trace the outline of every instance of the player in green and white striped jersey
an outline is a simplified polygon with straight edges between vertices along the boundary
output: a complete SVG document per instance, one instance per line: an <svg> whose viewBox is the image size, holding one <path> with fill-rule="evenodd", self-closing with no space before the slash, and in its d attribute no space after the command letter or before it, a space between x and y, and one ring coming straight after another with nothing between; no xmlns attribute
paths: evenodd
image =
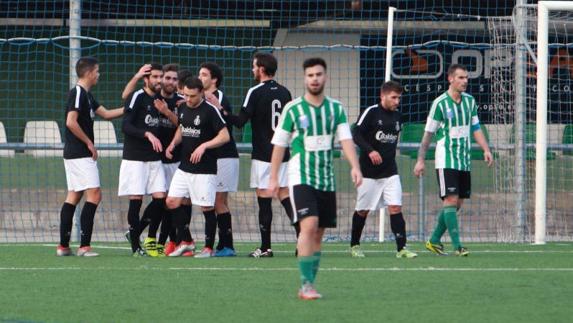
<svg viewBox="0 0 573 323"><path fill-rule="evenodd" d="M447 229L457 256L466 256L470 253L460 244L457 216L457 212L461 207L464 199L470 198L471 190L471 178L470 174L471 164L471 144L470 137L472 133L478 145L484 150L484 159L490 167L493 163L493 158L484 135L480 127L475 99L465 92L468 82L468 70L462 65L454 64L449 67L447 74L450 85L448 90L433 101L428 117L422 142L419 149L417 162L414 169L414 174L418 177L423 176L425 155L435 132L437 136L435 162L443 208L439 214L437 224L431 238L426 244L426 248L437 255L447 255L440 240Z"/></svg>
<svg viewBox="0 0 573 323"><path fill-rule="evenodd" d="M362 177L346 114L340 102L324 95L324 88L326 81L326 62L321 58L308 58L303 64L306 90L305 95L292 101L285 106L271 142L274 146L271 161L271 171L269 189L275 196L278 192L279 186L278 177L280 165L289 143L291 147L291 157L288 164L288 182L295 223L300 223L300 233L297 245L299 266L301 273L302 287L299 291L299 299L316 299L321 297L313 286L319 266L321 253L321 241L326 227L336 227L336 202L333 160L333 148L335 137L340 141L343 150L351 166L351 177L357 187L362 183Z"/></svg>

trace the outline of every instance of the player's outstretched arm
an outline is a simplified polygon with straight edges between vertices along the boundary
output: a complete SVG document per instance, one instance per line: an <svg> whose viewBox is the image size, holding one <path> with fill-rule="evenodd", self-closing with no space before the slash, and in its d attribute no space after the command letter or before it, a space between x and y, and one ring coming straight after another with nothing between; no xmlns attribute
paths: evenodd
<svg viewBox="0 0 573 323"><path fill-rule="evenodd" d="M124 112L124 108L122 107L109 110L107 109L103 106L99 106L95 113L102 118L106 120L110 120L123 116Z"/></svg>
<svg viewBox="0 0 573 323"><path fill-rule="evenodd" d="M80 140L85 144L92 155L92 160L97 160L97 152L95 148L94 144L81 128L77 120L79 113L76 111L69 111L66 118L66 127Z"/></svg>
<svg viewBox="0 0 573 323"><path fill-rule="evenodd" d="M432 132L425 131L418 151L418 155L416 164L414 170L414 174L416 177L420 177L423 175L425 166L425 157L426 153L429 148L433 136Z"/></svg>
<svg viewBox="0 0 573 323"><path fill-rule="evenodd" d="M354 141L351 139L345 139L340 141L343 151L348 161L351 166L351 174L352 180L356 188L362 184L362 175L358 161L354 145Z"/></svg>
<svg viewBox="0 0 573 323"><path fill-rule="evenodd" d="M473 133L476 143L481 147L484 152L484 159L488 165L490 167L493 163L493 156L491 152L486 138L481 129L476 129Z"/></svg>
<svg viewBox="0 0 573 323"><path fill-rule="evenodd" d="M151 69L151 65L149 64L144 64L139 70L127 84L123 91L121 96L122 100L126 100L132 92L136 89L138 81L144 77L144 76L149 74Z"/></svg>

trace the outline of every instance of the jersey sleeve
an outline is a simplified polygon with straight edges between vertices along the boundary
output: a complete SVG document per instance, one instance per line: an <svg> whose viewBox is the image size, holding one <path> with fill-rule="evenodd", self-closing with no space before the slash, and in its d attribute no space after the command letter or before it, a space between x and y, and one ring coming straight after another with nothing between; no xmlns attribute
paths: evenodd
<svg viewBox="0 0 573 323"><path fill-rule="evenodd" d="M217 133L222 129L226 127L226 124L221 114L217 108L211 105L212 109L210 111L211 123L212 129Z"/></svg>
<svg viewBox="0 0 573 323"><path fill-rule="evenodd" d="M66 106L66 110L67 112L72 111L80 112L80 108L82 103L82 92L80 89L78 92L78 86L77 86L72 89L71 89L69 94L68 99Z"/></svg>
<svg viewBox="0 0 573 323"><path fill-rule="evenodd" d="M441 106L441 105L438 100L434 101L431 107L427 120L425 128L425 131L428 132L434 133L439 129L440 125L444 120L443 112Z"/></svg>
<svg viewBox="0 0 573 323"><path fill-rule="evenodd" d="M345 140L352 140L352 136L349 124L348 123L348 119L344 108L340 104L339 109L339 110L336 117L336 133L335 138L337 138L336 140L340 141Z"/></svg>
<svg viewBox="0 0 573 323"><path fill-rule="evenodd" d="M242 107L242 111L243 111L250 116L254 114L256 106L256 88L251 88L247 93L245 100Z"/></svg>
<svg viewBox="0 0 573 323"><path fill-rule="evenodd" d="M278 124L271 141L272 144L283 147L289 147L291 135L294 129L294 114L291 108L290 109L291 105L287 105L279 118Z"/></svg>
<svg viewBox="0 0 573 323"><path fill-rule="evenodd" d="M135 137L144 138L145 136L145 130L137 128L135 124L137 116L137 111L139 106L138 103L138 96L132 93L125 102L124 109L124 115L122 123L122 130L125 134L130 135Z"/></svg>

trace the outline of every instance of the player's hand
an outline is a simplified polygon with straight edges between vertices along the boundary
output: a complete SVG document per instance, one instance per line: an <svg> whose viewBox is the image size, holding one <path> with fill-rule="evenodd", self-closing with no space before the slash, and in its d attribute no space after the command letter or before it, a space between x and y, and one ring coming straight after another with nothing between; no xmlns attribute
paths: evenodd
<svg viewBox="0 0 573 323"><path fill-rule="evenodd" d="M362 183L363 178L360 170L356 168L352 168L351 170L351 174L352 182L354 183L355 187L359 187Z"/></svg>
<svg viewBox="0 0 573 323"><path fill-rule="evenodd" d="M168 108L167 103L162 99L155 99L154 101L154 105L157 110L161 113L165 115Z"/></svg>
<svg viewBox="0 0 573 323"><path fill-rule="evenodd" d="M150 64L146 64L142 66L135 75L136 78L139 79L143 78L145 76L150 74L151 72L151 66Z"/></svg>
<svg viewBox="0 0 573 323"><path fill-rule="evenodd" d="M171 143L166 149L165 151L165 155L169 160L173 159L173 154L172 154L174 147Z"/></svg>
<svg viewBox="0 0 573 323"><path fill-rule="evenodd" d="M267 191L270 195L274 197L278 197L279 190L279 186L278 179L270 177L269 184L267 190Z"/></svg>
<svg viewBox="0 0 573 323"><path fill-rule="evenodd" d="M88 150L89 150L92 155L92 159L95 161L96 159L97 161L98 155L97 151L93 143L91 143L87 145Z"/></svg>
<svg viewBox="0 0 573 323"><path fill-rule="evenodd" d="M417 161L414 168L414 175L419 178L419 177L423 176L425 167L425 165L424 161Z"/></svg>
<svg viewBox="0 0 573 323"><path fill-rule="evenodd" d="M195 164L199 163L206 149L206 147L202 144L196 148L191 155L190 159L191 163Z"/></svg>
<svg viewBox="0 0 573 323"><path fill-rule="evenodd" d="M494 161L492 153L489 150L484 152L484 160L487 164L489 168L490 167L493 165Z"/></svg>
<svg viewBox="0 0 573 323"><path fill-rule="evenodd" d="M373 164L374 165L380 165L382 162L383 161L381 155L376 151L371 151L368 156Z"/></svg>
<svg viewBox="0 0 573 323"><path fill-rule="evenodd" d="M217 97L212 93L206 93L204 94L206 101L210 103L216 107L220 110L224 109L223 108L220 103Z"/></svg>
<svg viewBox="0 0 573 323"><path fill-rule="evenodd" d="M145 135L145 136L149 141L152 145L154 151L157 152L162 152L162 146L160 140L156 137L150 132L146 132Z"/></svg>

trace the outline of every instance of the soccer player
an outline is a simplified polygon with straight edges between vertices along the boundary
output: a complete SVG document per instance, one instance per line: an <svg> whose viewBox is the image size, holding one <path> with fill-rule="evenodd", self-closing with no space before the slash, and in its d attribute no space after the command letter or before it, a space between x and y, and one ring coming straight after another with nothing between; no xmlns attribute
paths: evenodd
<svg viewBox="0 0 573 323"><path fill-rule="evenodd" d="M73 218L76 207L82 197L86 192L86 200L82 209L80 218L81 226L81 240L80 247L77 251L77 256L99 256L90 247L95 213L101 197L99 174L97 166L97 159L98 155L94 143L93 118L97 115L107 120L119 117L124 114L122 108L110 110L99 104L90 92L91 88L97 84L99 77L99 65L97 59L92 57L81 57L76 64L76 73L79 79L75 87L69 91L66 107L66 123L64 153L64 163L68 188L68 192L60 213L60 243L57 248L56 256L68 256L73 255L69 246Z"/></svg>
<svg viewBox="0 0 573 323"><path fill-rule="evenodd" d="M216 149L230 140L230 136L218 109L203 99L203 83L196 76L186 80L184 91L186 106L181 110L179 118L179 126L174 138L166 150L167 157L171 159L173 151L177 145L181 144L182 153L179 168L175 173L168 192L167 206L175 215L179 244L175 250L169 255L173 257L180 256L185 252L190 251L190 242L185 229L186 223L189 223L190 216L181 206L182 199L189 196L192 204L200 206L206 218L215 218L215 208L217 161ZM208 221L206 225L206 237L205 246L201 252L194 257L200 258L207 258L213 256L214 239L216 231L216 222Z"/></svg>
<svg viewBox="0 0 573 323"><path fill-rule="evenodd" d="M365 109L359 117L356 126L353 130L353 140L359 147L361 151L359 159L361 171L364 177L362 185L357 188L357 201L352 219L351 252L352 257L364 257L364 253L360 248L360 239L369 211L377 209L382 201L389 211L391 228L395 236L397 247L396 258L413 258L418 255L406 248L406 226L402 211L402 189L395 158L399 133L401 129L401 113L397 110L403 90L400 84L391 80L382 85L380 93L380 102Z"/></svg>
<svg viewBox="0 0 573 323"><path fill-rule="evenodd" d="M223 113L228 122L240 128L250 119L252 127L252 154L250 188L255 188L259 207L259 225L261 237L261 246L248 255L255 258L268 257L273 257L271 246L272 200L273 196L268 193L268 189L272 148L271 140L283 108L292 98L289 90L277 83L274 79L278 64L276 59L273 55L266 53L256 53L252 62L252 70L255 80L261 83L248 90L245 100L238 116L233 115L225 111ZM292 224L293 214L288 192L286 170L289 153L287 150L280 168L279 182L280 186L278 197ZM295 229L298 237L299 227L295 224Z"/></svg>
<svg viewBox="0 0 573 323"><path fill-rule="evenodd" d="M425 155L431 142L432 137L436 132L437 140L435 162L440 197L443 201L443 207L439 214L436 227L429 241L426 242L426 249L438 255L447 255L440 240L447 229L456 255L461 256L467 256L470 252L460 244L457 215L457 211L461 208L464 199L470 198L471 188L471 158L470 154L471 146L470 136L472 133L478 145L484 150L484 159L488 166L493 165L493 158L484 135L481 129L477 113L477 106L475 98L465 92L468 82L468 71L463 65L453 64L448 69L447 74L449 85L448 90L433 101L427 120L414 171L415 176L419 177L423 175Z"/></svg>
<svg viewBox="0 0 573 323"><path fill-rule="evenodd" d="M302 300L321 298L314 285L320 262L321 252L321 243L325 228L336 227L336 217L337 213L333 157L333 148L335 137L340 141L343 151L351 166L351 179L358 188L362 182L362 176L346 114L340 102L324 95L324 88L327 80L326 63L322 58L309 58L303 62L305 90L305 95L294 100L285 107L272 140L274 147L272 157L269 190L272 195L278 193L280 182L279 178L280 166L287 148L290 144L292 154L288 164L288 184L294 212L294 221L300 224L300 233L297 245L299 266L301 275L302 285L298 295Z"/></svg>
<svg viewBox="0 0 573 323"><path fill-rule="evenodd" d="M123 159L120 168L118 196L129 196L128 222L129 226L129 239L134 256L143 256L148 255L140 246L139 237L143 228L153 221L157 221L156 217L161 217L165 204L166 188L164 172L161 161L162 145L159 139L159 121L161 113L155 106L154 101L161 90L161 82L163 75L162 65L158 64L150 64L150 71L143 78L145 84L144 88L133 92L125 102L125 113L122 126L124 137ZM151 193L152 198L140 221L139 214L142 203L143 196ZM150 256L158 256L157 250L151 251Z"/></svg>
<svg viewBox="0 0 573 323"><path fill-rule="evenodd" d="M235 141L232 136L232 125L227 122L227 128L230 135L230 141L217 149L217 183L216 188L215 211L217 215L216 221L219 231L219 241L216 249L215 256L220 257L228 257L236 255L233 244L232 225L232 221L228 203L228 192L237 192L239 177L239 157ZM198 77L203 82L205 99L220 110L230 113L232 112L231 104L227 98L220 89L223 78L223 74L220 67L216 64L212 62L206 62L201 64ZM214 220L206 218L206 222Z"/></svg>

